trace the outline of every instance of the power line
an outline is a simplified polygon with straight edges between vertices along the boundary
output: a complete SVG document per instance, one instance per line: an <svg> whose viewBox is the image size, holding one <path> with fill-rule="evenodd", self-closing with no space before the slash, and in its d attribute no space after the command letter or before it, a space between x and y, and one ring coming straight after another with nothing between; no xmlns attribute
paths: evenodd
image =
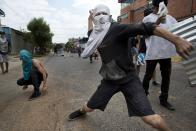
<svg viewBox="0 0 196 131"><path fill-rule="evenodd" d="M2 0L7 7L15 14L16 14L16 16L20 17L23 21L25 18L18 13L7 4L5 0Z"/></svg>

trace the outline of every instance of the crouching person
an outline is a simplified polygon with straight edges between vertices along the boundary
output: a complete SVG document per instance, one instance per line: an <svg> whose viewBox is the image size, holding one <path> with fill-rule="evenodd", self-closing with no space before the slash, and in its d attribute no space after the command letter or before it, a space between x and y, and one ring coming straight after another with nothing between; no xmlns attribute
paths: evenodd
<svg viewBox="0 0 196 131"><path fill-rule="evenodd" d="M23 86L23 90L27 89L29 84L34 86L34 91L30 97L29 96L29 100L32 100L41 96L41 93L39 88L43 80L43 86L42 90L45 91L46 91L46 80L48 75L46 69L45 69L43 64L38 60L36 59L32 59L32 57L31 53L26 50L21 50L20 53L20 59L22 60L23 76L23 77L18 80L17 83L18 85Z"/></svg>

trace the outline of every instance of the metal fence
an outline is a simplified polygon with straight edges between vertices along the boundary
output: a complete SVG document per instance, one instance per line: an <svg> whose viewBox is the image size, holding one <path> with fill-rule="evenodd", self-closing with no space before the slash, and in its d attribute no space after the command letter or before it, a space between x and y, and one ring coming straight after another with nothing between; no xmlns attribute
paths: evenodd
<svg viewBox="0 0 196 131"><path fill-rule="evenodd" d="M196 16L190 18L180 22L173 26L170 30L170 31L179 36L183 38L192 43L194 47L194 51L192 51L189 58L187 59L189 60L184 60L182 63L184 66L189 79L190 84L193 86L195 86L196 84Z"/></svg>

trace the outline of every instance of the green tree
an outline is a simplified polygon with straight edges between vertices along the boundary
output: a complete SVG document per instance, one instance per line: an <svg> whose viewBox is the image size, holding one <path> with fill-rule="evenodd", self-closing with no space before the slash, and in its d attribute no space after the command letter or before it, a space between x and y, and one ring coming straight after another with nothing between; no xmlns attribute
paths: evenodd
<svg viewBox="0 0 196 131"><path fill-rule="evenodd" d="M35 18L33 19L28 23L27 28L30 32L30 34L26 33L26 38L31 38L33 42L31 43L35 44L33 45L40 48L40 52L41 54L45 54L46 53L46 49L51 47L53 34L51 33L49 25L45 22L43 18Z"/></svg>
<svg viewBox="0 0 196 131"><path fill-rule="evenodd" d="M74 44L71 42L67 42L65 45L65 49L66 51L70 51L74 48Z"/></svg>
<svg viewBox="0 0 196 131"><path fill-rule="evenodd" d="M23 37L24 41L32 43L34 43L32 34L30 33L32 32L23 32Z"/></svg>

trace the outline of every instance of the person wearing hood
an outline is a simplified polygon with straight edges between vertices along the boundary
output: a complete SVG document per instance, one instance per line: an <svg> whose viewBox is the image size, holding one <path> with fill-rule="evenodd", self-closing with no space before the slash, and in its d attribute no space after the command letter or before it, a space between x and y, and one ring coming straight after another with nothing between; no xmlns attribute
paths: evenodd
<svg viewBox="0 0 196 131"><path fill-rule="evenodd" d="M180 55L186 58L192 49L192 45L185 40L161 28L153 23L129 24L124 24L112 23L112 21L109 8L104 5L98 5L92 10L90 12L88 27L89 31L89 37L86 48L84 50L81 55L81 57L86 58L90 56L96 49L98 50L101 58L102 64L99 74L103 77L100 84L95 92L91 97L87 103L81 108L73 112L68 116L68 120L73 120L85 115L87 112L91 112L95 109L99 109L104 111L108 103L112 96L119 92L122 92L125 98L127 105L129 116L137 116L141 117L144 122L159 130L164 131L168 131L170 130L167 126L162 118L152 110L152 108L148 100L144 90L141 82L137 74L134 66L133 61L130 61L131 56L130 51L128 44L128 40L131 34L132 36L141 35L155 35L166 39L172 42L175 46Z"/></svg>
<svg viewBox="0 0 196 131"><path fill-rule="evenodd" d="M143 80L143 86L146 94L148 95L149 93L149 83L153 75L154 70L156 69L156 66L159 62L161 74L162 79L161 86L161 94L159 97L161 107L162 106L169 110L175 110L175 108L168 101L169 89L171 72L172 70L172 66L171 57L175 56L177 55L176 50L174 45L166 39L154 35L149 37L145 38L147 48L145 60L146 60L146 71ZM144 18L143 21L145 23L150 22L154 22L162 28L163 28L167 30L177 23L177 21L172 16L167 14L168 12L166 7L168 3L167 0L153 0L152 5L153 3L153 12Z"/></svg>
<svg viewBox="0 0 196 131"><path fill-rule="evenodd" d="M48 76L47 72L44 66L39 60L35 59L33 59L31 53L29 51L25 50L21 50L19 54L21 61L22 59L23 76L23 77L18 80L17 83L19 86L23 86L23 90L27 89L29 84L34 86L34 91L30 97L29 96L29 100L32 100L41 96L40 87L42 81L43 81L43 85L42 90L45 91L46 91L47 86L46 85L47 76Z"/></svg>

